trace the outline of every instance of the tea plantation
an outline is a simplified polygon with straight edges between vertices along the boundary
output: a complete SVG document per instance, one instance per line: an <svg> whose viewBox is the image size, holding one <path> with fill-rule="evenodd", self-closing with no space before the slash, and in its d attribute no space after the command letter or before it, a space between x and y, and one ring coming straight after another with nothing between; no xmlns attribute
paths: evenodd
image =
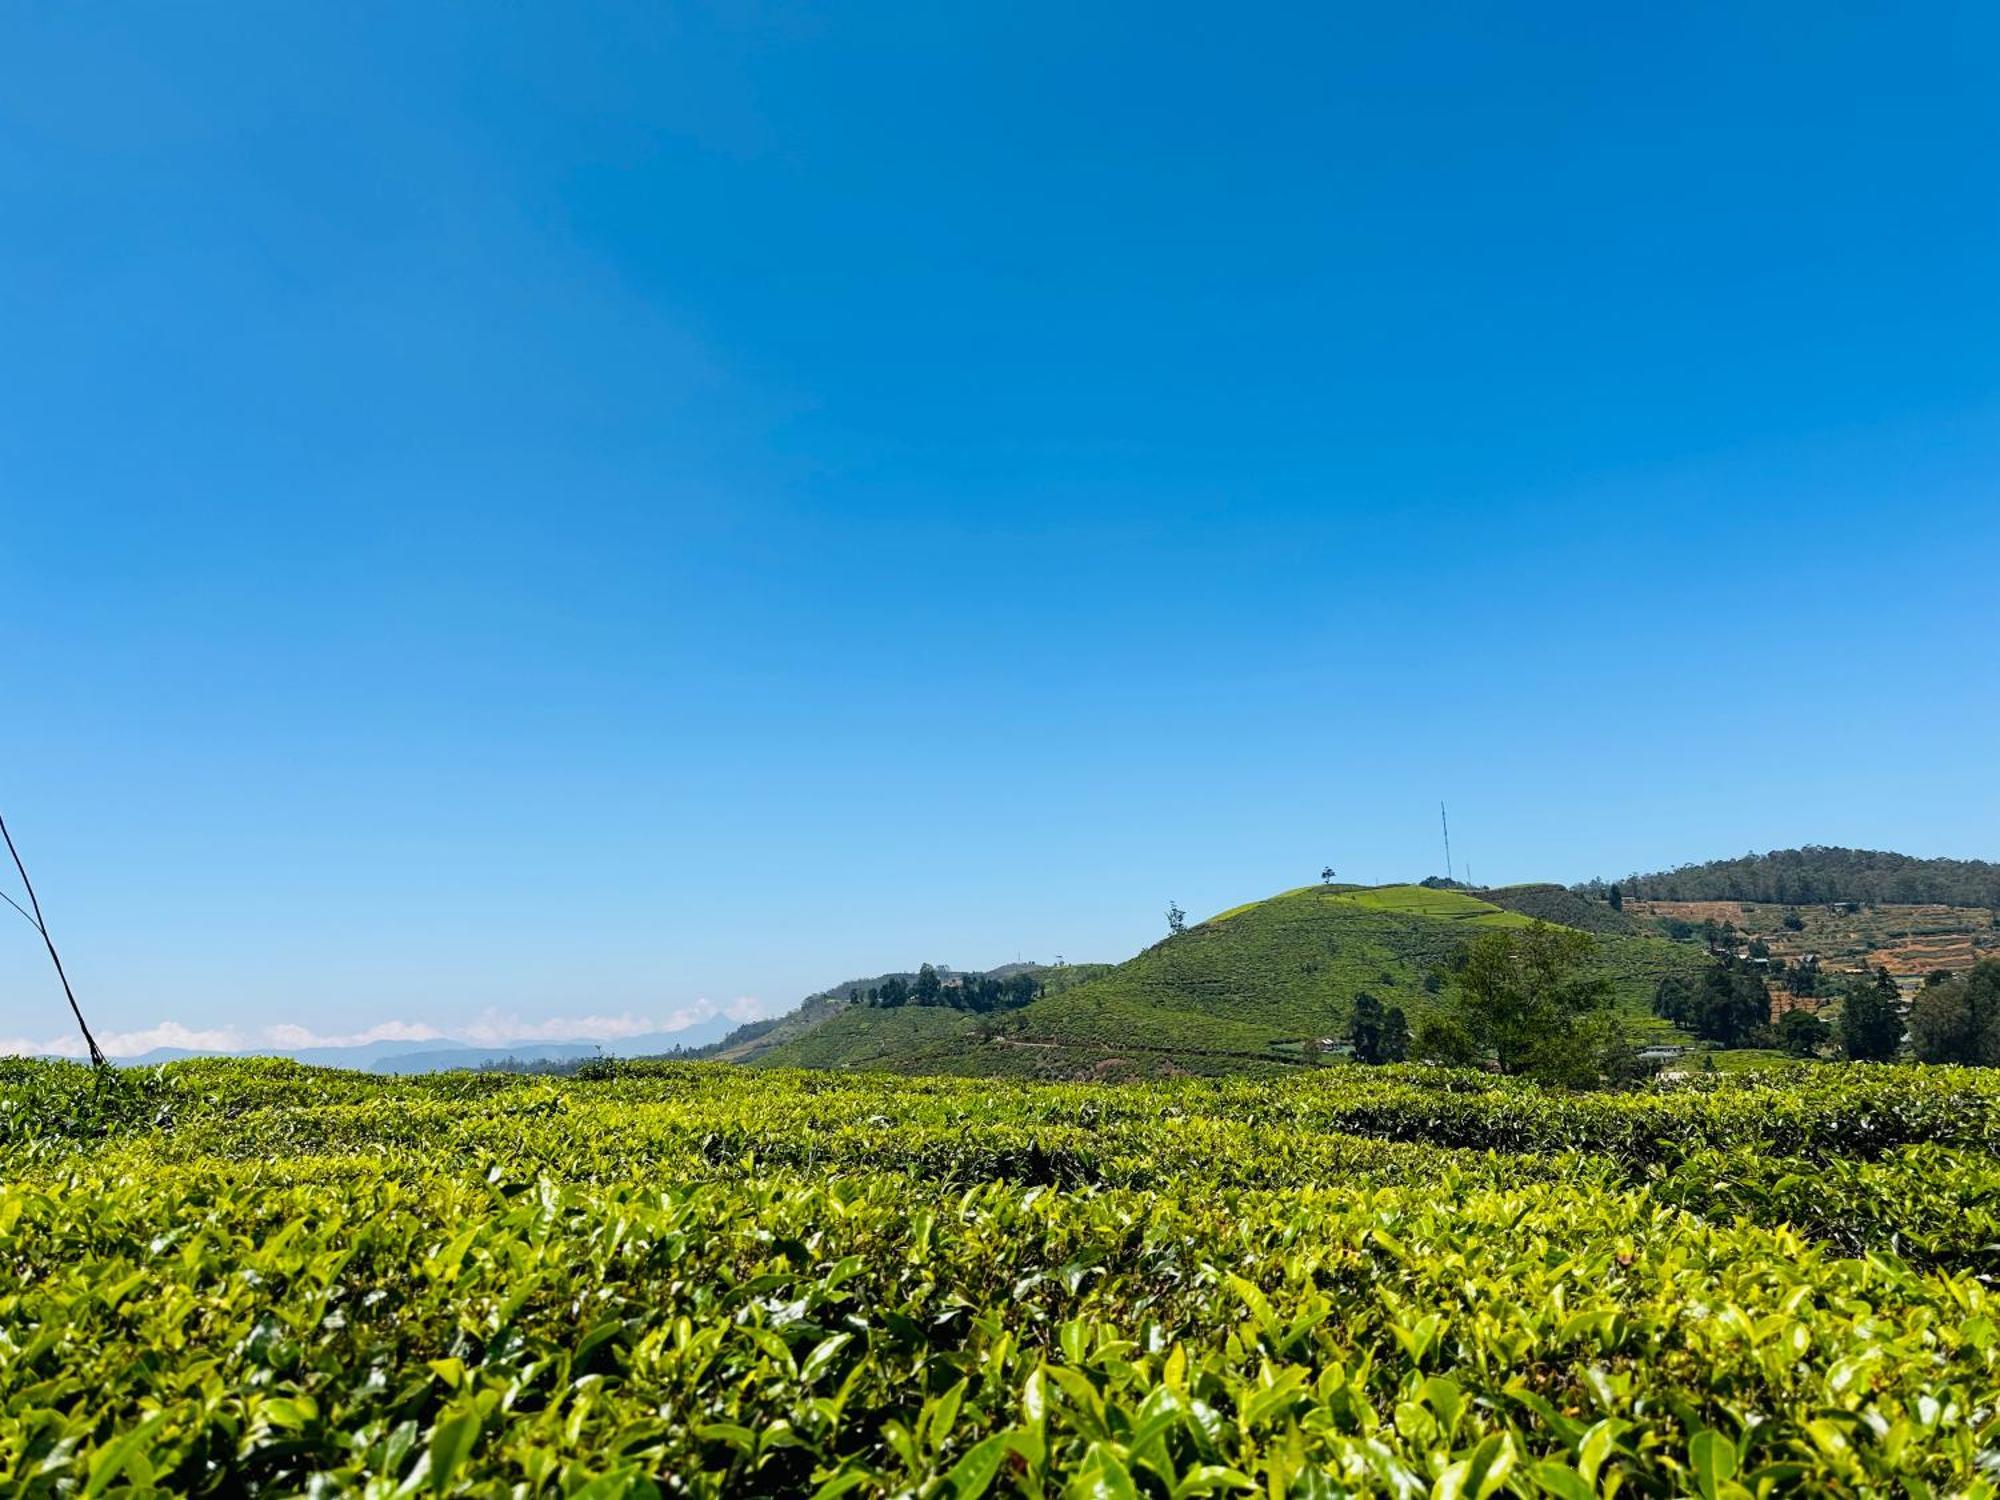
<svg viewBox="0 0 2000 1500"><path fill-rule="evenodd" d="M806 1006L737 1057L760 1065L1050 1078L1279 1071L1299 1061L1302 1040L1346 1033L1359 995L1404 1008L1414 1022L1448 1004L1438 993L1469 940L1494 930L1523 929L1544 913L1587 926L1592 913L1611 909L1563 894L1567 906L1530 899L1534 911L1518 911L1459 892L1409 885L1365 887L1327 884L1296 889L1230 909L1171 936L1121 964L1042 970L1045 994L1025 1007L982 1016L928 1007ZM1612 982L1618 1008L1632 1038L1682 1039L1650 1010L1659 982L1669 976L1699 978L1708 962L1700 947L1622 931L1595 932L1594 962Z"/></svg>
<svg viewBox="0 0 2000 1500"><path fill-rule="evenodd" d="M981 1496L1995 1495L2000 1489L2000 1086L1989 1073L1833 1066L1630 1094L1563 1095L1471 1074L1330 1068L1271 1078L1083 1085L635 1065L594 1080L459 1074L394 1080L275 1064L209 1062L102 1075L60 1064L0 1063L0 1493Z"/></svg>

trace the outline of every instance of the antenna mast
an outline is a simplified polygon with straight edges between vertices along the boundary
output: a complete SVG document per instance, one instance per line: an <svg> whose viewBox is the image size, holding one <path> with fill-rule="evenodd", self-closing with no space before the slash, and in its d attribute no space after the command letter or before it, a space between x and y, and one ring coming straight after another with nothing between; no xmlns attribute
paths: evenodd
<svg viewBox="0 0 2000 1500"><path fill-rule="evenodd" d="M1448 881L1453 878L1453 870L1449 836L1448 819L1446 815L1445 803L1440 801L1440 816L1443 833L1444 849L1446 861L1446 876Z"/></svg>
<svg viewBox="0 0 2000 1500"><path fill-rule="evenodd" d="M29 908L24 908L0 892L0 899L4 899L32 923L42 938L74 1016L85 1040L93 1067L106 1067L107 1061L85 1021L43 917L35 892L24 865L4 822L0 817L0 835L19 874L29 901Z"/></svg>

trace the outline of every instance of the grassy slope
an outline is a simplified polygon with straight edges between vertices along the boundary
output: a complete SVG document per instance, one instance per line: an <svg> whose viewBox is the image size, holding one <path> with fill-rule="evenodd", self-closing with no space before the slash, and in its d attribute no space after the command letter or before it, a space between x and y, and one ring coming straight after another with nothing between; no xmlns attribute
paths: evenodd
<svg viewBox="0 0 2000 1500"><path fill-rule="evenodd" d="M925 1066L934 1062L945 1062L978 1045L973 1016L945 1007L911 1007L884 1009L862 1006L850 1008L814 1028L750 1059L754 1062L816 1068L858 1068L895 1067L913 1071L953 1071L947 1066Z"/></svg>
<svg viewBox="0 0 2000 1500"><path fill-rule="evenodd" d="M744 1063L775 1062L785 1066L828 1067L875 1066L884 1054L899 1053L916 1062L928 1061L936 1045L972 1034L973 1017L948 1008L916 1007L884 1011L849 1004L846 991L878 984L880 980L853 981L808 998L799 1008L778 1020L768 1031L737 1041L728 1038L704 1055L713 1060ZM1018 972L1034 973L1048 994L1056 994L1111 970L1108 964L1069 964L1060 967L1015 963L990 972L1003 977ZM940 1017L967 1023L961 1027L946 1027ZM821 1036L830 1023L840 1023L831 1036ZM899 1022L894 1018L909 1011L916 1019ZM887 1039L904 1038L900 1047Z"/></svg>
<svg viewBox="0 0 2000 1500"><path fill-rule="evenodd" d="M1230 910L1089 980L1014 1012L982 1018L935 1010L849 1011L797 1042L772 1048L756 1060L779 1065L1072 1075L1089 1068L1116 1071L1232 1071L1268 1067L1287 1054L1273 1044L1344 1032L1355 994L1365 991L1418 1017L1441 1002L1423 987L1426 974L1441 971L1460 946L1483 929L1526 925L1531 919L1458 892L1394 885L1380 888L1309 887ZM1699 967L1701 955L1687 947L1639 937L1599 936L1600 951L1626 1009L1642 1016L1661 973Z"/></svg>
<svg viewBox="0 0 2000 1500"><path fill-rule="evenodd" d="M700 1055L707 1059L732 1062L745 1062L776 1046L799 1039L839 1015L846 1007L846 1002L832 992L823 992L808 998L792 1011L778 1018L737 1028L716 1044L703 1050Z"/></svg>
<svg viewBox="0 0 2000 1500"><path fill-rule="evenodd" d="M1639 924L1623 912L1615 910L1605 901L1592 900L1574 893L1562 886L1550 883L1522 885L1482 891L1482 898L1507 909L1541 920L1600 934L1634 935L1641 930Z"/></svg>

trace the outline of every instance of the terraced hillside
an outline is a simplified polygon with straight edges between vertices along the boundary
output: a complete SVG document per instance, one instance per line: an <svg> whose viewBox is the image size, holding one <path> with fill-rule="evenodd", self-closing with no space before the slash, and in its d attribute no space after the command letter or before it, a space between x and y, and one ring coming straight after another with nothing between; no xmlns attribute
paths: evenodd
<svg viewBox="0 0 2000 1500"><path fill-rule="evenodd" d="M1907 988L1918 986L1933 971L1962 972L1982 958L2000 955L2000 916L1993 908L1924 904L1863 905L1852 903L1801 906L1733 901L1627 900L1624 914L1660 931L1712 923L1733 926L1741 943L1761 942L1772 957L1791 961L1816 954L1823 972L1836 973L1885 968Z"/></svg>
<svg viewBox="0 0 2000 1500"><path fill-rule="evenodd" d="M753 1060L771 1065L1066 1077L1275 1071L1303 1063L1306 1040L1344 1035L1355 999L1364 992L1417 1018L1441 1005L1450 961L1481 929L1529 925L1531 917L1458 892L1396 884L1383 887L1308 886L1223 912L1121 964L1016 1011L976 1016L935 1008L847 1009L804 1035L766 1050ZM1599 958L1616 982L1620 1002L1641 1030L1657 1027L1648 1006L1661 976L1696 971L1703 961L1698 949L1652 937L1597 934Z"/></svg>

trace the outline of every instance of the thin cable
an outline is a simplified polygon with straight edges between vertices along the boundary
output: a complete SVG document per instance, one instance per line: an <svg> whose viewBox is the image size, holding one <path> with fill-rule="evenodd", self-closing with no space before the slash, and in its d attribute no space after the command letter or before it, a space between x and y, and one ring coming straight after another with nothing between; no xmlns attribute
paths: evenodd
<svg viewBox="0 0 2000 1500"><path fill-rule="evenodd" d="M0 840L3 840L21 878L33 913L25 913L40 933L61 983L71 1009L86 1041L92 1066L101 1069L109 1064L85 1021L58 952L50 935L31 881L2 817L0 817ZM19 908L9 896L9 902Z"/></svg>

